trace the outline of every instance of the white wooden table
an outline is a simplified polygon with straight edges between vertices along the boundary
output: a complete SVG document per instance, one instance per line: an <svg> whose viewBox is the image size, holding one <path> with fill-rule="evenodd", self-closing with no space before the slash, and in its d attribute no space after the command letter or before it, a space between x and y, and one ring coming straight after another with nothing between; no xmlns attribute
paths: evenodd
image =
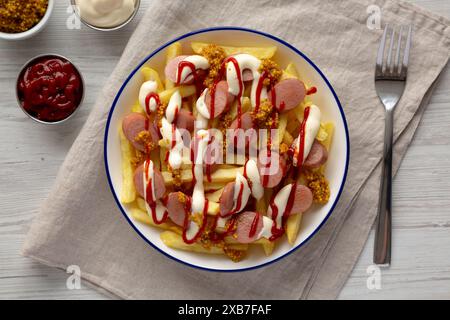
<svg viewBox="0 0 450 320"><path fill-rule="evenodd" d="M140 19L150 0L144 0L140 11L134 22L121 31L109 33L99 33L83 26L81 30L70 30L64 27L69 15L66 11L68 1L58 1L49 25L40 35L27 42L0 42L0 251L0 299L80 299L103 299L107 297L82 283L81 290L67 290L66 285L67 274L32 261L21 256L19 252L31 221L52 185L63 159L85 121L99 91L118 60L136 24ZM447 66L394 183L394 217L393 262L391 268L382 271L381 290L369 290L366 285L367 267L371 265L373 238L372 234L355 269L341 294L340 298L372 299L393 298L450 298L450 72ZM48 127L37 124L27 118L17 106L14 92L15 78L22 64L31 57L46 52L53 52L68 56L82 69L87 87L84 105L76 116L63 127ZM418 4L432 11L450 17L450 2L446 0L413 0Z"/></svg>

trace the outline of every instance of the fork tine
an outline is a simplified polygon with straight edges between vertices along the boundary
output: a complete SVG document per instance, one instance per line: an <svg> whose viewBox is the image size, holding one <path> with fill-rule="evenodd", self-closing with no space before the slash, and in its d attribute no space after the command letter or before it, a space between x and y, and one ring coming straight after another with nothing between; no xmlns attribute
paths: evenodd
<svg viewBox="0 0 450 320"><path fill-rule="evenodd" d="M386 24L383 34L378 50L376 62L376 72L377 74L381 74L382 73L383 61L385 47L387 31L389 26L390 25Z"/></svg>
<svg viewBox="0 0 450 320"><path fill-rule="evenodd" d="M386 68L385 70L390 73L392 73L393 69L392 63L392 54L395 36L395 29L393 26L392 30L390 42L389 46L387 59Z"/></svg>
<svg viewBox="0 0 450 320"><path fill-rule="evenodd" d="M400 26L398 39L396 53L396 59L394 64L394 68L395 72L399 74L401 73L401 69L402 67L400 63L400 51L401 47L402 39L403 26Z"/></svg>
<svg viewBox="0 0 450 320"><path fill-rule="evenodd" d="M402 73L406 74L407 69L409 60L409 54L411 45L412 31L412 25L409 25L408 34L406 42L404 54L403 59L403 68Z"/></svg>

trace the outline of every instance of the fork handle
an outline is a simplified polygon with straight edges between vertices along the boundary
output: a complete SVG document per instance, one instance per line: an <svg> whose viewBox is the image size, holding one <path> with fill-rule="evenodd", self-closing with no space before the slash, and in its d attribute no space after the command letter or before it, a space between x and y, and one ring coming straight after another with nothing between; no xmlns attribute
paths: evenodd
<svg viewBox="0 0 450 320"><path fill-rule="evenodd" d="M387 109L385 115L385 124L384 147L383 152L382 173L380 187L380 191L378 211L378 216L376 224L375 234L374 261L375 264L389 265L391 260L391 245L392 223L392 156L393 134L393 109Z"/></svg>

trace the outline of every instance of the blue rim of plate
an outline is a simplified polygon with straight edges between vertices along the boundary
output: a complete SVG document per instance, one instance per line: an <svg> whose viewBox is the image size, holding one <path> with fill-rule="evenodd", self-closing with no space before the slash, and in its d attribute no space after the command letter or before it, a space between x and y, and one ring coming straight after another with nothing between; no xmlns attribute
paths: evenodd
<svg viewBox="0 0 450 320"><path fill-rule="evenodd" d="M333 88L326 77L316 65L306 55L296 48L285 41L277 37L267 33L247 28L230 26L223 27L214 27L201 29L187 33L174 39L158 48L145 58L142 61L129 75L121 87L114 100L109 113L106 126L104 141L104 157L106 173L111 192L121 212L131 226L140 237L155 249L167 257L185 265L198 269L215 272L237 272L248 271L267 266L278 261L296 251L309 241L321 228L329 218L339 200L345 184L347 177L350 153L350 145L347 121L341 104ZM117 196L110 176L107 155L107 148L109 127L114 110L123 91L130 80L141 68L145 63L155 55L173 43L191 36L198 34L216 31L224 31L224 30L248 32L269 38L287 47L306 60L321 76L331 91L338 105L339 109L344 125L346 140L346 161L343 180L336 198L332 206L324 219L314 231L314 232L298 245L279 257L264 263L255 266L238 269L226 270L228 269L214 269L195 265L179 259L166 252L155 245L142 234L128 216L125 211Z"/></svg>

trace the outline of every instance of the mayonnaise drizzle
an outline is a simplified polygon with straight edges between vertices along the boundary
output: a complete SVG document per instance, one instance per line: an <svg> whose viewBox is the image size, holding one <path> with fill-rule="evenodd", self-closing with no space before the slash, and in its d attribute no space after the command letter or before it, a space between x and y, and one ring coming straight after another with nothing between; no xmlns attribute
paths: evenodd
<svg viewBox="0 0 450 320"><path fill-rule="evenodd" d="M238 172L236 175L234 190L234 203L232 211L233 213L237 213L243 210L243 209L247 204L251 191L247 181L243 175ZM239 195L241 200L239 204L238 201ZM242 187L242 191L241 193L241 189Z"/></svg>
<svg viewBox="0 0 450 320"><path fill-rule="evenodd" d="M272 229L274 224L273 220L268 217L264 216L262 216L263 222L263 227L258 235L256 239L264 238L269 239L272 235Z"/></svg>
<svg viewBox="0 0 450 320"><path fill-rule="evenodd" d="M254 159L250 159L246 162L245 167L245 169L246 175L250 183L249 183L253 197L258 200L262 198L264 194L264 189L262 185L260 176L257 164L255 160Z"/></svg>
<svg viewBox="0 0 450 320"><path fill-rule="evenodd" d="M184 67L182 68L181 73L181 79L179 79L180 73L179 71L181 62L184 61L192 63L195 67L196 71L198 69L207 70L210 66L208 61L205 57L198 55L192 55L185 58L181 61L180 62L177 68L176 82L179 83L184 83L187 79L188 76L191 75L192 71L190 68Z"/></svg>
<svg viewBox="0 0 450 320"><path fill-rule="evenodd" d="M321 112L319 108L315 105L311 105L310 107L309 115L306 121L305 127L304 148L303 161L305 161L309 153L320 128ZM300 148L301 137L299 135L294 142L297 154L299 152ZM293 157L293 166L297 166L302 164L297 164L297 157Z"/></svg>
<svg viewBox="0 0 450 320"><path fill-rule="evenodd" d="M269 206L267 213L269 217L273 220L276 218L275 222L278 229L282 227L282 219L285 212L288 201L293 185L292 183L285 186L278 192L273 201L273 205L277 207L277 216L275 217L272 216L272 208L273 207Z"/></svg>
<svg viewBox="0 0 450 320"><path fill-rule="evenodd" d="M205 88L196 102L196 108L198 112L202 117L206 119L210 119L210 113L205 101L206 95L208 93L209 89L207 87L206 90Z"/></svg>
<svg viewBox="0 0 450 320"><path fill-rule="evenodd" d="M210 136L207 130L198 130L197 136L199 139L196 158L194 160L194 173L195 183L193 192L192 197L192 204L191 209L192 213L199 213L203 214L205 207L205 198L203 180L203 159L207 146ZM190 221L186 234L187 239L193 239L197 234L200 229L199 225L193 221Z"/></svg>
<svg viewBox="0 0 450 320"><path fill-rule="evenodd" d="M257 98L256 93L258 85L261 75L258 70L261 64L261 60L249 54L238 54L233 56L239 65L241 82L239 82L239 78L234 63L228 62L226 66L226 77L229 89L228 88L228 92L234 95L238 95L241 87L243 89L243 76L242 74L245 69L248 69L252 72L253 76L251 91L251 103L253 107L255 107ZM267 88L263 86L261 93L261 99L267 99Z"/></svg>
<svg viewBox="0 0 450 320"><path fill-rule="evenodd" d="M182 163L183 149L184 145L180 131L176 127L174 128L175 124L170 124L164 116L161 121L162 127L161 125L160 131L162 136L166 141L166 143L170 144L169 157L168 162L172 169L179 169ZM175 140L175 144L172 148L172 144L173 139ZM175 135L175 137L172 136Z"/></svg>
<svg viewBox="0 0 450 320"><path fill-rule="evenodd" d="M175 116L179 113L178 112L182 103L182 98L178 89L172 95L169 101L169 103L167 107L165 112L165 116L168 122L173 124L176 119L175 120Z"/></svg>
<svg viewBox="0 0 450 320"><path fill-rule="evenodd" d="M141 85L139 93L139 102L141 107L145 110L146 110L146 100L147 96L151 93L155 93L157 89L157 83L154 81L146 81ZM157 103L154 99L150 99L149 102L149 108L151 112L155 111L157 107Z"/></svg>

